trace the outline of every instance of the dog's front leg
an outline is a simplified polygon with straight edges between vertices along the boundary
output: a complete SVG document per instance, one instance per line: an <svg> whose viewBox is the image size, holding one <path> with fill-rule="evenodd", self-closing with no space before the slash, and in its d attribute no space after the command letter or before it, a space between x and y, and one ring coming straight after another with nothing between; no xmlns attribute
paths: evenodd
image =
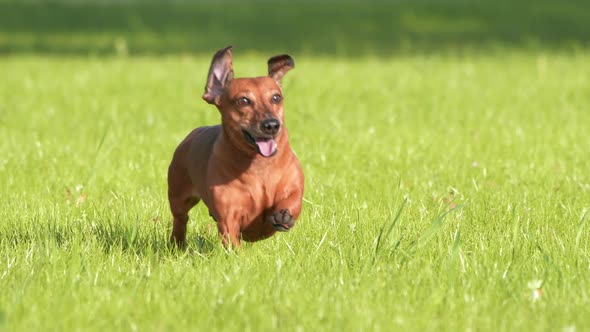
<svg viewBox="0 0 590 332"><path fill-rule="evenodd" d="M241 245L240 227L241 223L241 218L238 213L235 212L231 213L231 212L217 218L216 217L219 236L221 237L223 245L227 248L232 247L240 247Z"/></svg>
<svg viewBox="0 0 590 332"><path fill-rule="evenodd" d="M302 190L296 189L287 194L283 199L279 198L276 203L274 208L271 213L267 218L276 229L280 230L288 230L294 226L295 222L300 215L302 203Z"/></svg>

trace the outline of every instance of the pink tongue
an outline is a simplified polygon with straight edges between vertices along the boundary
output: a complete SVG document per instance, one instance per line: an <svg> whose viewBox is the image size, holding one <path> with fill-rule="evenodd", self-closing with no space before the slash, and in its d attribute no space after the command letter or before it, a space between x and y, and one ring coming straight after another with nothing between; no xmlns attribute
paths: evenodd
<svg viewBox="0 0 590 332"><path fill-rule="evenodd" d="M255 142L257 145L259 149L261 154L266 157L270 157L275 151L276 149L276 144L275 140L271 139L256 139Z"/></svg>

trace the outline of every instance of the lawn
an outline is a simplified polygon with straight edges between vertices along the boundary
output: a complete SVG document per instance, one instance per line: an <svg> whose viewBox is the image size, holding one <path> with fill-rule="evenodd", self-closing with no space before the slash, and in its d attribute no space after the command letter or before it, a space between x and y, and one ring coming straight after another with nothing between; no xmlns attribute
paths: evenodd
<svg viewBox="0 0 590 332"><path fill-rule="evenodd" d="M190 213L187 251L172 250L166 243L172 225L166 198L166 173L174 148L192 128L219 122L219 113L201 99L211 55L216 50L162 53L146 44L146 54L101 55L100 47L83 54L66 45L53 51L17 47L12 36L2 39L12 49L0 59L0 331L95 331L242 330L453 331L582 331L590 329L590 130L590 52L583 42L564 45L548 37L539 44L520 48L505 40L503 45L471 44L456 53L451 42L440 45L441 51L426 49L389 54L338 54L328 51L308 52L299 44L291 50L297 67L284 78L286 120L293 147L301 161L306 178L305 207L294 230L229 252L220 245L215 225L202 204ZM237 77L264 74L266 61L275 47L235 46L234 65Z"/></svg>

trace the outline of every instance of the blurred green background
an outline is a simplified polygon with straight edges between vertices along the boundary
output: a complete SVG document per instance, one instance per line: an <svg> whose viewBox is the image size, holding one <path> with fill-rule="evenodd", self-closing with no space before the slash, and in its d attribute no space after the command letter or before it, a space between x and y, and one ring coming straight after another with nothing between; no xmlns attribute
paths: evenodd
<svg viewBox="0 0 590 332"><path fill-rule="evenodd" d="M232 0L210 1L8 1L0 0L0 54L29 53L95 55L182 54L209 53L228 44L233 44L243 52L269 53L274 52L290 52L298 55L381 56L409 53L494 51L505 47L552 50L576 50L590 45L590 0L555 1L462 0L386 1L236 1Z"/></svg>

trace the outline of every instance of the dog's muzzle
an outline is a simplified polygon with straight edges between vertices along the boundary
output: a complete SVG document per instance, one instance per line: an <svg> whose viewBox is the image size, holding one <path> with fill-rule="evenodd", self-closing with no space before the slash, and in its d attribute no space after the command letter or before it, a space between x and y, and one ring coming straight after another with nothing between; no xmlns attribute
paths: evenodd
<svg viewBox="0 0 590 332"><path fill-rule="evenodd" d="M277 144L274 137L255 137L247 131L243 129L243 134L247 142L254 147L255 147L258 153L265 157L270 157L276 154L277 150Z"/></svg>

